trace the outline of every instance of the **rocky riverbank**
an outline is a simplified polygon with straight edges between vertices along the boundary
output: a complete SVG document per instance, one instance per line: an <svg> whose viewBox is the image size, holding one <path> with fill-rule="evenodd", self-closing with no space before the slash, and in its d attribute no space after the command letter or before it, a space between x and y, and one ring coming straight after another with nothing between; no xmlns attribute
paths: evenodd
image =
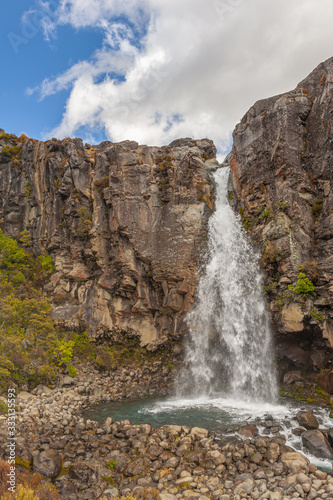
<svg viewBox="0 0 333 500"><path fill-rule="evenodd" d="M121 368L110 374L100 374L90 366L81 367L75 380L64 375L53 388L39 386L30 393L22 392L18 394L17 439L16 446L17 468L28 468L42 475L43 480L53 482L62 499L71 500L110 499L118 496L132 494L141 498L172 500L185 498L203 500L207 498L226 500L245 498L258 499L284 500L292 498L321 499L333 499L333 478L310 463L306 457L287 446L278 423L268 415L264 418L245 422L236 428L229 428L229 434L219 436L203 428L168 425L155 429L149 424L133 425L128 421L115 422L109 417L103 425L83 418L80 412L85 408L102 401L139 397L155 394L165 394L171 379L171 368L162 366L156 362L133 369ZM311 416L299 415L300 432L321 433ZM0 442L1 458L6 460L6 417L2 416L0 424ZM323 435L330 451L330 434L327 430L327 436Z"/></svg>

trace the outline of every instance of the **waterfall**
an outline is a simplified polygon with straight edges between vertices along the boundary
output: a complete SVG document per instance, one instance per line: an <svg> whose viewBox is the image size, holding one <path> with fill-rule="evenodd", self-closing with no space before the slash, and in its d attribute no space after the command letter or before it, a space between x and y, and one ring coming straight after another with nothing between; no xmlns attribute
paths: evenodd
<svg viewBox="0 0 333 500"><path fill-rule="evenodd" d="M208 253L204 270L199 282L195 307L187 316L190 333L186 351L186 368L178 379L177 388L178 395L189 396L221 395L256 403L274 401L277 395L277 387L273 359L272 341L269 321L262 292L262 280L259 267L259 255L255 252L243 227L240 216L234 212L229 203L228 194L229 168L220 168L214 175L216 187L216 204L214 213L209 220L208 235Z"/></svg>

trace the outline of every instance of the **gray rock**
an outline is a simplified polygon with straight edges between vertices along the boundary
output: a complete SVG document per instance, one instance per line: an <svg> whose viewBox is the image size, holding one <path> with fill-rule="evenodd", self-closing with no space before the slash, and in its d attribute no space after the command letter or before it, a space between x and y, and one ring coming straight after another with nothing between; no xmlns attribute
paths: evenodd
<svg viewBox="0 0 333 500"><path fill-rule="evenodd" d="M314 455L321 458L329 458L329 459L333 458L333 450L328 440L324 434L319 430L310 430L302 433L302 441L304 446Z"/></svg>
<svg viewBox="0 0 333 500"><path fill-rule="evenodd" d="M35 453L33 460L33 469L37 472L52 479L56 478L60 474L62 467L62 460L60 455L54 449L49 449L36 454Z"/></svg>
<svg viewBox="0 0 333 500"><path fill-rule="evenodd" d="M65 387L75 385L75 378L73 378L69 376L66 375L65 377L64 375L60 381L60 385L61 387Z"/></svg>
<svg viewBox="0 0 333 500"><path fill-rule="evenodd" d="M329 90L333 68L333 57L318 65L294 90L270 98L259 100L249 109L235 129L233 135L233 147L228 159L232 173L232 180L236 202L235 209L244 208L243 218L247 222L249 234L264 248L262 263L267 279L267 285L278 283L277 287L269 293L270 309L275 332L279 337L277 348L277 359L288 371L303 366L308 370L318 373L317 359L311 357L311 353L297 349L300 335L290 335L285 345L281 342L284 332L305 332L310 350L314 350L319 322L324 338L321 348L323 363L319 368L330 368L328 360L331 355L328 348L333 348L333 328L331 291L333 278L332 239L333 235L333 199L331 187L331 158L332 138L331 115L333 100L332 94ZM306 269L308 277L314 281L323 300L314 305L317 298L308 294L308 309L303 311L299 309L297 294L292 298L293 306L281 303L282 294L290 283L290 277L294 282L299 270L299 266L315 259L320 273L317 277ZM333 384L326 375L321 387L333 394ZM319 307L317 318L310 315Z"/></svg>

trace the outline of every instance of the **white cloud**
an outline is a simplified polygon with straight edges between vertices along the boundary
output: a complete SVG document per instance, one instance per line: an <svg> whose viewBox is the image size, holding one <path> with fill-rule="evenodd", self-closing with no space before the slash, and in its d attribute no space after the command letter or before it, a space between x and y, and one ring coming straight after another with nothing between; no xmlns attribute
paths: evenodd
<svg viewBox="0 0 333 500"><path fill-rule="evenodd" d="M333 7L331 0L282 0L275 2L258 0L61 0L57 13L48 29L54 34L57 25L69 23L76 29L92 26L101 28L104 33L104 44L89 60L78 63L61 75L42 82L38 90L42 98L66 88L71 89L62 121L49 135L61 137L71 135L82 126L103 127L111 140L117 141L129 139L152 145L165 144L178 137L190 136L198 138L211 137L222 152L227 151L232 129L247 110L256 100L292 89L319 63L332 55L333 33L331 26ZM115 81L109 76L115 73L125 75L125 81ZM134 42L141 36L141 49Z"/></svg>

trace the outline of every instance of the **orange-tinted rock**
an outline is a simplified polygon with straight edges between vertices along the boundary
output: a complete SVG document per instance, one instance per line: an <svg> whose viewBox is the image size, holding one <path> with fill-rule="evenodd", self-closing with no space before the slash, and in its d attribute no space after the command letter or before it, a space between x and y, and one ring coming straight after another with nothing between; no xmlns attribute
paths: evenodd
<svg viewBox="0 0 333 500"><path fill-rule="evenodd" d="M325 373L318 378L318 386L322 388L322 389L330 394L333 394L333 371L330 371Z"/></svg>
<svg viewBox="0 0 333 500"><path fill-rule="evenodd" d="M258 430L257 427L253 427L247 426L249 427L244 427L239 430L238 433L239 434L242 436L249 438L251 438L257 435L258 434Z"/></svg>
<svg viewBox="0 0 333 500"><path fill-rule="evenodd" d="M301 375L301 371L299 370L293 370L295 371L290 371L285 374L283 379L283 383L289 385L297 381L300 381L304 380L302 376Z"/></svg>
<svg viewBox="0 0 333 500"><path fill-rule="evenodd" d="M297 415L297 420L299 424L309 430L316 429L318 429L319 425L319 423L316 417L310 412L304 411L299 411Z"/></svg>

